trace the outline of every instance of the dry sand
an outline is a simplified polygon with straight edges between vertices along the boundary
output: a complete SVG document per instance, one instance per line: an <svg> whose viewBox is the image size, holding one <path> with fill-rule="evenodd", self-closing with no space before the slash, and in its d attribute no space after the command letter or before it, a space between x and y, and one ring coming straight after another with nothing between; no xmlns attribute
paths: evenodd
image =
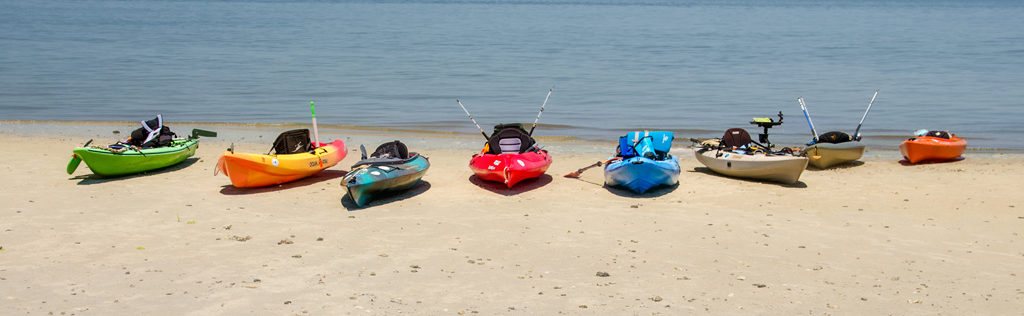
<svg viewBox="0 0 1024 316"><path fill-rule="evenodd" d="M28 315L393 314L671 314L1020 314L1024 305L1024 159L1022 155L970 154L963 162L902 166L893 152L869 152L861 164L823 171L807 170L795 186L723 178L704 169L685 148L675 150L683 169L680 185L640 196L602 187L602 171L596 167L577 180L560 176L605 157L597 153L572 154L572 146L551 146L555 161L546 177L510 190L473 181L467 165L472 149L411 148L430 157L432 167L420 187L357 210L344 198L339 179L359 155L353 152L339 165L313 178L272 188L242 190L231 187L226 177L212 175L216 158L229 144L222 139L204 139L196 156L181 165L146 174L110 179L93 178L85 163L70 177L63 170L72 150L86 138L30 136L1 133L0 174L0 315ZM239 151L266 151L268 144L235 144Z"/></svg>

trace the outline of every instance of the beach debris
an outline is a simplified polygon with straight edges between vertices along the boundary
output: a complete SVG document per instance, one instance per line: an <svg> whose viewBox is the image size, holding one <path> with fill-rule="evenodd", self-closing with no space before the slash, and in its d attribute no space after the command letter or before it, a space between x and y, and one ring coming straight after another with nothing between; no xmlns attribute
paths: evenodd
<svg viewBox="0 0 1024 316"><path fill-rule="evenodd" d="M284 302L285 305L292 304L292 301L289 300L287 301Z"/></svg>
<svg viewBox="0 0 1024 316"><path fill-rule="evenodd" d="M229 230L232 228L232 225L228 224L230 225L226 225L222 227L224 228L222 229Z"/></svg>
<svg viewBox="0 0 1024 316"><path fill-rule="evenodd" d="M302 258L302 255L300 254L296 254L291 256L293 257L291 258Z"/></svg>
<svg viewBox="0 0 1024 316"><path fill-rule="evenodd" d="M664 299L661 297L656 295L650 298L648 298L652 301L656 302L660 302Z"/></svg>
<svg viewBox="0 0 1024 316"><path fill-rule="evenodd" d="M318 241L323 241L324 240L323 237L319 237L315 240Z"/></svg>
<svg viewBox="0 0 1024 316"><path fill-rule="evenodd" d="M277 243L279 244L277 245L289 244L293 244L293 241L290 240L286 238L287 239L283 239Z"/></svg>
<svg viewBox="0 0 1024 316"><path fill-rule="evenodd" d="M118 130L113 130L112 133L116 135L121 133L120 132L119 130Z"/></svg>
<svg viewBox="0 0 1024 316"><path fill-rule="evenodd" d="M144 250L147 248L141 247L143 246L139 246L135 249L140 250Z"/></svg>
<svg viewBox="0 0 1024 316"><path fill-rule="evenodd" d="M230 239L241 242L244 242L252 239L252 237L248 235L244 236L245 237L234 235L230 238Z"/></svg>
<svg viewBox="0 0 1024 316"><path fill-rule="evenodd" d="M640 206L640 204L634 204L629 206L632 208L639 208Z"/></svg>
<svg viewBox="0 0 1024 316"><path fill-rule="evenodd" d="M752 285L758 288L763 288L767 287L767 285L758 283L756 283L752 284Z"/></svg>
<svg viewBox="0 0 1024 316"><path fill-rule="evenodd" d="M601 271L597 271L599 272L596 272L596 276L601 277L609 277L610 275L609 273Z"/></svg>
<svg viewBox="0 0 1024 316"><path fill-rule="evenodd" d="M584 309L588 308L587 305L579 305L578 307L582 309Z"/></svg>
<svg viewBox="0 0 1024 316"><path fill-rule="evenodd" d="M382 253L378 255L380 256L378 257L388 257L388 254L384 253Z"/></svg>

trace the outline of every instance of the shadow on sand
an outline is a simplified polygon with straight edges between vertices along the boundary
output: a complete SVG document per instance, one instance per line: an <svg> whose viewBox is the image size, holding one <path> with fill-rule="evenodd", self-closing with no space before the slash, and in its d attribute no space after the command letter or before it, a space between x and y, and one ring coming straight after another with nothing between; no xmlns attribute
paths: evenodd
<svg viewBox="0 0 1024 316"><path fill-rule="evenodd" d="M679 186L679 182L672 185L662 185L651 189L641 194L636 193L624 187L616 186L604 186L607 190L613 194L624 197L637 198L653 198L662 196L672 192Z"/></svg>
<svg viewBox="0 0 1024 316"><path fill-rule="evenodd" d="M345 193L341 200L341 204L349 211L355 211L383 205L411 198L421 194L429 190L431 186L429 182L421 180L411 188L405 190L389 192L383 192L376 196L365 205L361 207L356 204L349 194Z"/></svg>
<svg viewBox="0 0 1024 316"><path fill-rule="evenodd" d="M900 160L899 163L904 166L911 166L931 164L937 164L955 162L961 161L966 158L960 155L959 157L947 160L930 160L920 161L916 163L911 163L906 159Z"/></svg>
<svg viewBox="0 0 1024 316"><path fill-rule="evenodd" d="M242 195L255 194L285 190L293 188L306 186L333 179L343 177L349 172L338 170L325 170L309 177L294 181L277 185L273 185L264 187L250 188L237 188L230 184L222 186L220 193L224 195Z"/></svg>
<svg viewBox="0 0 1024 316"><path fill-rule="evenodd" d="M864 162L857 160L851 161L835 165L825 168L818 168L813 166L809 164L806 170L811 171L818 171L833 170L846 169L855 167L860 166L865 164Z"/></svg>
<svg viewBox="0 0 1024 316"><path fill-rule="evenodd" d="M479 187L495 193L507 196L511 196L530 191L544 186L553 181L553 179L549 174L544 174L535 179L530 179L520 182L511 188L507 188L504 183L485 181L475 175L469 176L469 181Z"/></svg>
<svg viewBox="0 0 1024 316"><path fill-rule="evenodd" d="M770 181L754 179L741 178L724 175L715 172L709 168L705 167L695 167L694 169L688 172L702 173L704 174L727 178L734 179L746 182L755 183L778 185L779 186L791 188L808 188L807 184L802 181L798 181L790 184L774 182Z"/></svg>
<svg viewBox="0 0 1024 316"><path fill-rule="evenodd" d="M185 159L181 162L171 166L139 173L110 177L105 177L94 174L76 176L68 179L71 180L80 180L76 185L87 185L100 184L114 181L118 181L140 177L141 177L172 172L186 168L196 163L200 159L194 157Z"/></svg>

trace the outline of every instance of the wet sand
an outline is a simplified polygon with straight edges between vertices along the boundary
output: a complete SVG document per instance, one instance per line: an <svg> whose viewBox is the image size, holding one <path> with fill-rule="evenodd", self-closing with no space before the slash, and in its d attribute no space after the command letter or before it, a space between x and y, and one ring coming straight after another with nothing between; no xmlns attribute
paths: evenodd
<svg viewBox="0 0 1024 316"><path fill-rule="evenodd" d="M556 159L547 176L508 190L499 185L475 181L466 163L481 141L471 139L417 138L407 135L355 135L349 138L349 156L340 164L312 178L275 187L247 190L233 188L226 177L212 175L217 156L234 141L237 151L266 152L272 136L236 140L223 131L221 138L203 139L196 156L179 165L146 174L108 179L94 177L84 164L71 176L63 171L71 150L89 138L0 133L0 143L11 149L0 154L5 164L0 169L0 259L0 315L214 314L638 314L1017 314L1024 303L1024 196L1024 155L974 154L959 162L904 166L892 151L869 151L862 162L830 170L807 170L795 186L719 177L699 164L684 141L675 143L683 171L679 185L639 196L603 186L602 171L595 167L576 180L561 176L605 157L615 144L588 145L554 144L548 148ZM378 140L404 139L433 163L422 184L408 192L356 208L344 196L339 180L357 159L359 142L372 149Z"/></svg>

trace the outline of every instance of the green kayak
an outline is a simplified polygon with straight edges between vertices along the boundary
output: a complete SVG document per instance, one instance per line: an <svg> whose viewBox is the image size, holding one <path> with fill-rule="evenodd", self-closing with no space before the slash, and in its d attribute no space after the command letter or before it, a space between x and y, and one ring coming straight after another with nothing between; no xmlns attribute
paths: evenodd
<svg viewBox="0 0 1024 316"><path fill-rule="evenodd" d="M115 176L131 174L162 168L177 164L194 155L199 143L198 134L205 136L208 132L199 130L200 132L193 131L193 137L174 139L169 146L143 149L133 148L102 147L96 146L74 148L72 158L67 167L68 174L72 174L83 160L94 174L102 176Z"/></svg>

